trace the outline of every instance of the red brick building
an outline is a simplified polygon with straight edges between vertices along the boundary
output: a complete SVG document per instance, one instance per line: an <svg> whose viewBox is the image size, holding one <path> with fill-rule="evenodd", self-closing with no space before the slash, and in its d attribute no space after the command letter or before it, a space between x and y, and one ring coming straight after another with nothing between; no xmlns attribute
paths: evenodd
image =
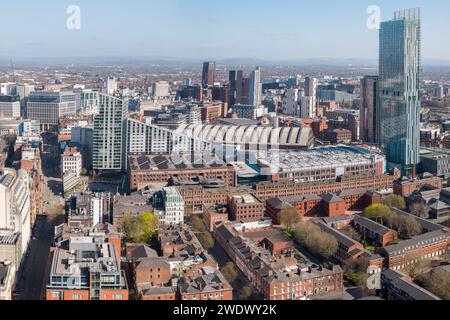
<svg viewBox="0 0 450 320"><path fill-rule="evenodd" d="M255 196L251 194L243 194L241 195L235 195L231 197L229 202L230 210L230 217L232 221L237 221L244 222L261 220L264 216L265 207L264 203Z"/></svg>
<svg viewBox="0 0 450 320"><path fill-rule="evenodd" d="M407 197L411 195L415 191L420 190L424 185L429 185L439 189L443 189L444 179L436 177L430 174L424 174L414 178L410 178L404 177L393 182L393 187L394 193L403 197Z"/></svg>
<svg viewBox="0 0 450 320"><path fill-rule="evenodd" d="M233 289L220 272L217 271L215 272L203 275L195 279L191 280L184 279L183 283L178 286L178 293L181 300L201 301L202 300L225 300L229 301L233 300Z"/></svg>
<svg viewBox="0 0 450 320"><path fill-rule="evenodd" d="M163 286L169 283L171 279L171 270L170 265L167 258L161 257L151 257L147 258L142 258L137 260L133 268L135 277L135 281L138 286L142 285L157 286Z"/></svg>
<svg viewBox="0 0 450 320"><path fill-rule="evenodd" d="M217 158L216 164L208 161L212 158L202 158L203 154L195 155L188 155L182 155L177 159L169 155L133 155L129 156L128 167L128 172L131 190L140 190L152 184L166 184L174 178L180 181L196 182L199 184L219 183L217 187L231 187L235 186L235 168L231 165L222 164ZM201 163L202 159L209 160ZM182 159L186 160L179 163Z"/></svg>
<svg viewBox="0 0 450 320"><path fill-rule="evenodd" d="M412 238L412 239L403 241L398 244L388 246L380 248L379 252L385 259L385 267L394 269L395 270L399 270L403 268L408 264L419 259L430 259L444 255L448 250L450 243L450 233L443 230L429 232Z"/></svg>
<svg viewBox="0 0 450 320"><path fill-rule="evenodd" d="M361 216L355 216L353 220L353 225L362 235L365 240L371 243L376 246L381 247L386 246L398 238L398 233L394 230L388 228L376 222Z"/></svg>
<svg viewBox="0 0 450 320"><path fill-rule="evenodd" d="M238 236L233 230L230 225L225 224L215 229L214 235L217 241L226 252L231 259L252 283L265 300L301 300L309 297L332 292L339 292L343 290L343 271L339 266L335 266L331 269L321 268L322 267L314 268L309 266L299 267L299 263L296 258L289 255L276 258L266 250L263 250L252 241L242 236Z"/></svg>
<svg viewBox="0 0 450 320"><path fill-rule="evenodd" d="M208 228L210 232L212 232L216 226L224 222L228 221L229 217L229 215L227 205L215 205L211 204L213 205L204 205L203 208L203 219L205 224Z"/></svg>

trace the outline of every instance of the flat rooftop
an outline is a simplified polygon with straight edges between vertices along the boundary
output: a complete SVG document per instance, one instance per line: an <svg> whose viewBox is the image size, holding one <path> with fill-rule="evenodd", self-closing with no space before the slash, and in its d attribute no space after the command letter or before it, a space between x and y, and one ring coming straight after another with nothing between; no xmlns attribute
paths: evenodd
<svg viewBox="0 0 450 320"><path fill-rule="evenodd" d="M359 147L354 147L339 145L340 146L324 147L302 150L274 151L258 151L257 156L259 163L270 167L276 172L284 172L320 169L346 166L370 164L384 160L384 156L380 152Z"/></svg>

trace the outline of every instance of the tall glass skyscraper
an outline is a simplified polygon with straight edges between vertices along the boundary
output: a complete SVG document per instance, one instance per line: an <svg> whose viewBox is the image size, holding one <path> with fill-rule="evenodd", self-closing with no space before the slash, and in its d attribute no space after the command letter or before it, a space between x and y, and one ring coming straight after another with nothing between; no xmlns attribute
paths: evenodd
<svg viewBox="0 0 450 320"><path fill-rule="evenodd" d="M396 12L393 20L381 23L380 34L379 62L380 84L379 91L380 97L381 129L380 135L382 148L386 153L388 163L401 167L404 174L411 174L416 166L420 161L420 111L421 105L419 92L421 65L421 31L420 8Z"/></svg>

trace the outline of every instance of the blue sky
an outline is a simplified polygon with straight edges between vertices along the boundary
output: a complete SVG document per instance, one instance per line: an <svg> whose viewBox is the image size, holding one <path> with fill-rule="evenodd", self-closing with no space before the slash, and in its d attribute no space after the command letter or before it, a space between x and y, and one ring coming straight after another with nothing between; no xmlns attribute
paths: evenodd
<svg viewBox="0 0 450 320"><path fill-rule="evenodd" d="M97 56L137 56L212 59L237 58L253 58L271 60L289 60L315 58L377 58L378 34L376 30L370 30L365 26L368 16L366 12L368 5L378 5L381 10L382 20L392 19L394 10L413 7L422 7L423 57L450 60L450 44L448 40L450 0L325 0L320 1L288 0L94 0L21 0L2 3L0 57L64 57ZM73 4L81 7L81 29L75 31L66 29L67 7Z"/></svg>

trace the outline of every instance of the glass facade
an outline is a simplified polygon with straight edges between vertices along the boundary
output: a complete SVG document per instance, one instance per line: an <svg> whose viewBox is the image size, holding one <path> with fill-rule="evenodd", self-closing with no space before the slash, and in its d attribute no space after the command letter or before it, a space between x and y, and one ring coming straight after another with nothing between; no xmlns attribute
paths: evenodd
<svg viewBox="0 0 450 320"><path fill-rule="evenodd" d="M379 64L381 81L379 90L381 113L381 145L387 156L387 161L392 164L401 166L406 174L416 165L420 162L420 109L421 105L419 92L421 67L420 62L421 33L419 8L396 12L394 20L381 23L380 34L380 59Z"/></svg>

